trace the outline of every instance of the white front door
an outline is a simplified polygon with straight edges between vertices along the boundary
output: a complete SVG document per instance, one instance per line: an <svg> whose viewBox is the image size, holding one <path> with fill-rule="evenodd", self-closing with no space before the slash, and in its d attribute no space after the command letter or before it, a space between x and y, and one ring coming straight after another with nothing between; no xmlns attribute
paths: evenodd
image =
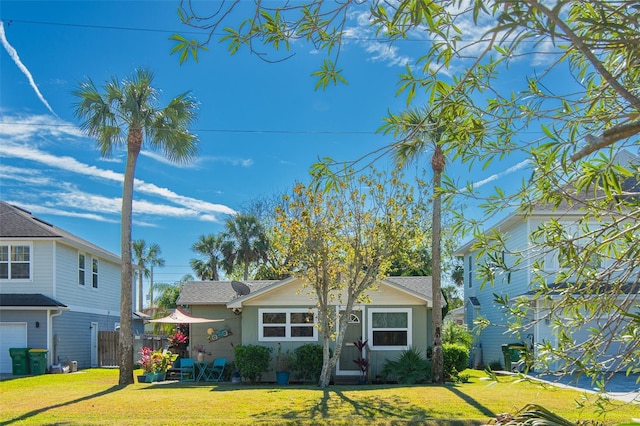
<svg viewBox="0 0 640 426"><path fill-rule="evenodd" d="M341 354L336 367L336 375L357 375L361 373L358 366L354 361L359 357L359 352L354 344L359 338L364 336L364 324L362 310L360 309L354 309L350 317L345 333Z"/></svg>
<svg viewBox="0 0 640 426"><path fill-rule="evenodd" d="M98 322L91 322L91 329L90 327L91 333L91 367L98 367Z"/></svg>
<svg viewBox="0 0 640 426"><path fill-rule="evenodd" d="M0 373L12 374L12 361L9 350L11 348L27 348L27 324L23 322L5 322L0 324Z"/></svg>

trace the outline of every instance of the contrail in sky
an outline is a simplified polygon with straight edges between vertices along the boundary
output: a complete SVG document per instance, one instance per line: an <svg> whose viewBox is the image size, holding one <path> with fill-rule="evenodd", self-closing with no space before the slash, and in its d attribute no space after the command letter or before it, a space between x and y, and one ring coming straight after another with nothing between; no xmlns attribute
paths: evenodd
<svg viewBox="0 0 640 426"><path fill-rule="evenodd" d="M497 173L486 178L473 184L473 188L478 188L499 178L519 170L529 165L530 161L531 160L527 159L503 171L504 172Z"/></svg>
<svg viewBox="0 0 640 426"><path fill-rule="evenodd" d="M4 27L4 23L0 20L0 40L5 49L11 58L27 78L31 86L35 90L36 94L41 101L54 116L58 117L39 90L31 74L24 64L21 61L16 50L11 46L6 38Z"/></svg>

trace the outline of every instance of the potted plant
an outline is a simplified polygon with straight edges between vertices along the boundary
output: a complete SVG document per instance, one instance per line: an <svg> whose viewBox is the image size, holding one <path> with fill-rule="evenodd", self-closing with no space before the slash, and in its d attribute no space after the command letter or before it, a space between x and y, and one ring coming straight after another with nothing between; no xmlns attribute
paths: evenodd
<svg viewBox="0 0 640 426"><path fill-rule="evenodd" d="M144 378L143 382L149 383L157 380L156 367L152 357L153 351L148 347L143 347L140 352L142 357L138 360L144 372ZM141 381L139 377L139 382Z"/></svg>
<svg viewBox="0 0 640 426"><path fill-rule="evenodd" d="M358 365L360 372L359 384L367 384L367 374L369 366L369 360L365 356L365 349L369 340L362 341L362 337L353 343L359 351L359 357L353 361Z"/></svg>
<svg viewBox="0 0 640 426"><path fill-rule="evenodd" d="M158 381L162 381L166 379L167 372L173 365L178 356L177 354L174 354L170 351L165 351L159 350L152 353L152 358L154 363Z"/></svg>
<svg viewBox="0 0 640 426"><path fill-rule="evenodd" d="M291 352L289 349L283 351L280 343L278 343L278 346L275 359L276 371L277 385L287 385L289 382L290 373L290 369L293 359Z"/></svg>
<svg viewBox="0 0 640 426"><path fill-rule="evenodd" d="M203 344L199 344L193 346L193 351L198 353L197 354L197 361L202 362L200 361L204 361L204 356L207 355L211 355L211 352L207 351Z"/></svg>
<svg viewBox="0 0 640 426"><path fill-rule="evenodd" d="M165 379L167 370L172 366L177 356L173 354L169 351L165 352L161 350L153 351L148 347L141 348L141 357L139 361L144 371L144 382L149 383L156 381L160 381ZM141 381L139 377L139 382Z"/></svg>

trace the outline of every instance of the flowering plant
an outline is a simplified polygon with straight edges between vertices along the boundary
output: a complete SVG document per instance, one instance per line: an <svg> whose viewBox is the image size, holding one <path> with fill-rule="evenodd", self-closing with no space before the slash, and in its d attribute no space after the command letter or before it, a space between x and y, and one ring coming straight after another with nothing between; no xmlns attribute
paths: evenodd
<svg viewBox="0 0 640 426"><path fill-rule="evenodd" d="M194 345L193 347L193 351L207 355L211 355L211 352L207 351L204 345L200 344L198 345Z"/></svg>
<svg viewBox="0 0 640 426"><path fill-rule="evenodd" d="M172 335L168 337L168 342L170 346L177 347L182 346L186 346L188 342L188 337L184 334L181 332L177 332Z"/></svg>
<svg viewBox="0 0 640 426"><path fill-rule="evenodd" d="M176 359L178 355L174 355L169 351L165 352L161 350L153 351L148 347L141 348L141 357L139 362L146 373L165 372L170 369L173 363Z"/></svg>

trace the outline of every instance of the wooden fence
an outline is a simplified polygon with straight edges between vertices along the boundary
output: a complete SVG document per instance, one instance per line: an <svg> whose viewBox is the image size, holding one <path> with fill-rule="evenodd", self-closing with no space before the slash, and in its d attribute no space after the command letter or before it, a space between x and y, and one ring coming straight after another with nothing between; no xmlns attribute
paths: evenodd
<svg viewBox="0 0 640 426"><path fill-rule="evenodd" d="M119 335L120 331L98 331L98 364L102 367L112 367L118 365L118 359L117 355L118 351ZM161 349L167 345L167 336L155 335L143 335L134 337L134 362L138 360L141 347L149 347L153 350Z"/></svg>

